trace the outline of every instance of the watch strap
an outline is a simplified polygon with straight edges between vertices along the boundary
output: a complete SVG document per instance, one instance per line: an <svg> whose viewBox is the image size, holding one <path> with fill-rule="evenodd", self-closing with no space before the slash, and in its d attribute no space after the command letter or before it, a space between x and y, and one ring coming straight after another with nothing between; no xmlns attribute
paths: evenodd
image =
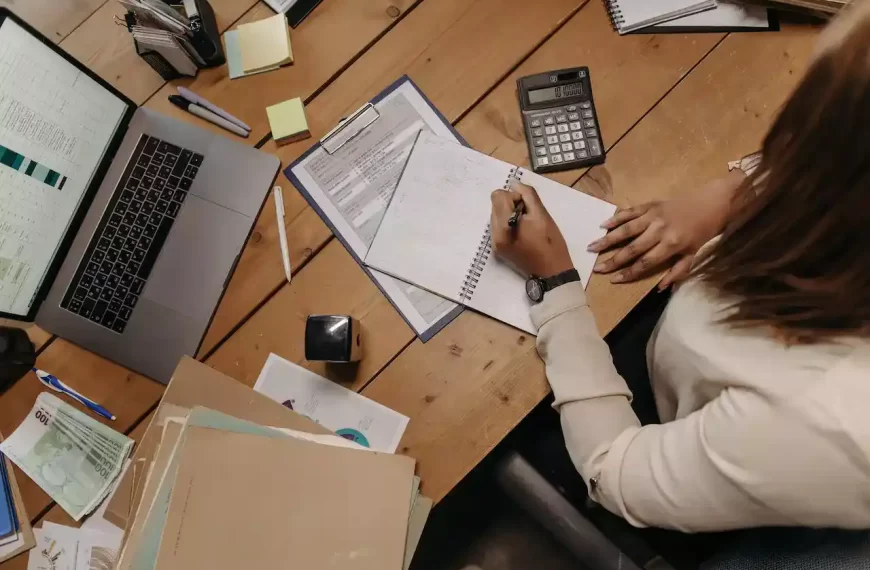
<svg viewBox="0 0 870 570"><path fill-rule="evenodd" d="M545 291L550 291L564 284L581 281L579 273L577 270L572 268L572 269L565 271L551 277L542 279Z"/></svg>

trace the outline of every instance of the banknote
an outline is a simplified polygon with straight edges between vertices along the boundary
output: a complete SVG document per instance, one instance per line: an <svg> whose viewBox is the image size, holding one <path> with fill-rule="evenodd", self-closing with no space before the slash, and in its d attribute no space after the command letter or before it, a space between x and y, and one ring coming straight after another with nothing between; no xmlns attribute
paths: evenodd
<svg viewBox="0 0 870 570"><path fill-rule="evenodd" d="M76 521L93 511L110 491L133 447L133 440L93 419L49 393L41 393L30 413L14 433L0 445L0 450L32 479Z"/></svg>

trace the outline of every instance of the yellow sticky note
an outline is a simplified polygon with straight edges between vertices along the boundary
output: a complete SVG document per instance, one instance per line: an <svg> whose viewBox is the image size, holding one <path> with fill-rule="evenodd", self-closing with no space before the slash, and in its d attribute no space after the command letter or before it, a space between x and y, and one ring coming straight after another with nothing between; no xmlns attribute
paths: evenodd
<svg viewBox="0 0 870 570"><path fill-rule="evenodd" d="M293 58L288 25L286 18L283 14L278 14L272 17L252 23L240 25L238 29L238 41L241 54L242 68L245 73L252 73L271 67L279 66L293 62Z"/></svg>
<svg viewBox="0 0 870 570"><path fill-rule="evenodd" d="M306 138L310 136L302 100L298 97L266 108L267 114L273 138L278 144L292 142Z"/></svg>

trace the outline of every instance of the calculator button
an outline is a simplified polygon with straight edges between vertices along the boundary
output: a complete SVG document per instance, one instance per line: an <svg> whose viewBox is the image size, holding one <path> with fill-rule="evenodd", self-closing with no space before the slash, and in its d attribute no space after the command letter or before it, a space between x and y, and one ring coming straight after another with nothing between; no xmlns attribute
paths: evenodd
<svg viewBox="0 0 870 570"><path fill-rule="evenodd" d="M564 153L563 157L565 161L571 161L575 160L575 154L572 152L568 152Z"/></svg>
<svg viewBox="0 0 870 570"><path fill-rule="evenodd" d="M569 122L570 121L575 121L579 120L580 116L576 113L572 113L568 115Z"/></svg>
<svg viewBox="0 0 870 570"><path fill-rule="evenodd" d="M539 157L536 162L538 167L542 166L545 166L549 164L549 161L547 157Z"/></svg>
<svg viewBox="0 0 870 570"><path fill-rule="evenodd" d="M556 135L552 135L547 137L547 144L555 144L559 142L558 138Z"/></svg>
<svg viewBox="0 0 870 570"><path fill-rule="evenodd" d="M555 154L550 157L553 164L555 164L563 162L563 158L561 154Z"/></svg>
<svg viewBox="0 0 870 570"><path fill-rule="evenodd" d="M564 143L561 145L561 149L563 152L567 152L573 150L573 147L571 143Z"/></svg>
<svg viewBox="0 0 870 570"><path fill-rule="evenodd" d="M586 129L586 136L594 138L594 137L598 137L598 135L596 129L592 128L590 129Z"/></svg>
<svg viewBox="0 0 870 570"><path fill-rule="evenodd" d="M552 117L548 117L550 118L545 119L544 124L547 125L552 125L554 124L554 120Z"/></svg>
<svg viewBox="0 0 870 570"><path fill-rule="evenodd" d="M543 134L543 130L539 128L537 129L533 129L532 131L532 135L536 137L542 136Z"/></svg>
<svg viewBox="0 0 870 570"><path fill-rule="evenodd" d="M567 116L563 114L562 115L558 115L556 118L557 123L562 123L567 122Z"/></svg>
<svg viewBox="0 0 870 570"><path fill-rule="evenodd" d="M581 150L576 153L578 159L584 159L588 158L588 152L585 150Z"/></svg>
<svg viewBox="0 0 870 570"><path fill-rule="evenodd" d="M546 156L547 154L547 149L543 147L539 147L541 148L536 148L535 151L537 156Z"/></svg>
<svg viewBox="0 0 870 570"><path fill-rule="evenodd" d="M541 126L541 122L539 119L535 119L530 122L530 126L533 127L539 127Z"/></svg>
<svg viewBox="0 0 870 570"><path fill-rule="evenodd" d="M586 148L586 142L584 141L577 141L573 143L573 146L575 150L581 150Z"/></svg>
<svg viewBox="0 0 870 570"><path fill-rule="evenodd" d="M569 126L566 124L559 124L557 127L558 132L562 133L570 131L569 130Z"/></svg>
<svg viewBox="0 0 870 570"><path fill-rule="evenodd" d="M584 136L582 131L577 131L572 133L571 134L572 140L579 140L583 139Z"/></svg>
<svg viewBox="0 0 870 570"><path fill-rule="evenodd" d="M584 110L582 113L583 118L585 119L589 119L593 118L593 114L592 110Z"/></svg>
<svg viewBox="0 0 870 570"><path fill-rule="evenodd" d="M552 153L556 153L560 152L560 148L558 144L550 146L549 147L549 152Z"/></svg>
<svg viewBox="0 0 870 570"><path fill-rule="evenodd" d="M583 121L586 128L591 128L595 127L595 121L592 119L587 119Z"/></svg>
<svg viewBox="0 0 870 570"><path fill-rule="evenodd" d="M569 106L568 108L567 106L567 111L572 112L577 110L577 107L575 106Z"/></svg>
<svg viewBox="0 0 870 570"><path fill-rule="evenodd" d="M533 142L534 146L538 147L539 146L543 146L545 143L544 139L542 138L535 138Z"/></svg>
<svg viewBox="0 0 870 570"><path fill-rule="evenodd" d="M583 101L585 102L580 103L580 107L583 109L591 109L591 102L587 101Z"/></svg>
<svg viewBox="0 0 870 570"><path fill-rule="evenodd" d="M579 121L577 122L571 122L569 125L570 130L573 131L581 130L582 129L582 125Z"/></svg>
<svg viewBox="0 0 870 570"><path fill-rule="evenodd" d="M548 135L552 135L556 133L556 127L552 126L547 126L549 127L545 127L545 133Z"/></svg>
<svg viewBox="0 0 870 570"><path fill-rule="evenodd" d="M570 134L566 133L559 135L559 141L563 143L568 142L572 139L571 138Z"/></svg>
<svg viewBox="0 0 870 570"><path fill-rule="evenodd" d="M591 156L599 156L603 153L600 145L600 141L598 139L594 139L589 141L589 145L588 145Z"/></svg>

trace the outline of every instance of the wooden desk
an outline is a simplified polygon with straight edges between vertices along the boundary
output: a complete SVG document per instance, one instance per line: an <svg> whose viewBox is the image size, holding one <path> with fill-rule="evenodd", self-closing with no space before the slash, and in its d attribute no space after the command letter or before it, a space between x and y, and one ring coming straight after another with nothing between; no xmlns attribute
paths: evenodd
<svg viewBox="0 0 870 570"><path fill-rule="evenodd" d="M234 113L253 127L252 146L269 133L264 107L287 98L303 96L314 139L402 74L408 73L474 148L516 164L528 164L515 91L516 77L573 65L589 65L609 158L604 166L553 175L555 179L623 206L664 197L722 174L728 161L757 148L767 126L806 66L817 29L789 26L779 33L617 36L612 30L599 0L367 0L327 0L292 35L297 64L274 72L230 82L225 68L203 71L197 78L180 82ZM399 450L418 459L424 493L440 501L549 391L532 338L468 310L427 344L420 341L290 184L284 178L287 228L295 276L291 286L283 280L273 202L268 200L198 357L250 386L271 351L326 375L324 367L303 360L302 325L309 312L350 313L361 320L366 337L367 356L354 377L339 380L412 418ZM116 2L100 0L34 0L13 5L24 17L138 103L209 129L213 127L167 104L166 96L174 90L135 56L126 31L112 24L112 15L122 13ZM139 437L164 387L34 327L29 331L42 350L37 363L119 415L112 427ZM602 334L609 332L653 286L652 280L618 287L595 277L587 290ZM29 411L41 386L30 376L0 396L0 431L11 432ZM222 30L269 15L271 10L254 0L212 0ZM18 473L30 518L71 522L31 480ZM262 148L278 155L285 167L313 143L310 139L281 148L268 141ZM26 556L4 564L3 570L26 566Z"/></svg>

